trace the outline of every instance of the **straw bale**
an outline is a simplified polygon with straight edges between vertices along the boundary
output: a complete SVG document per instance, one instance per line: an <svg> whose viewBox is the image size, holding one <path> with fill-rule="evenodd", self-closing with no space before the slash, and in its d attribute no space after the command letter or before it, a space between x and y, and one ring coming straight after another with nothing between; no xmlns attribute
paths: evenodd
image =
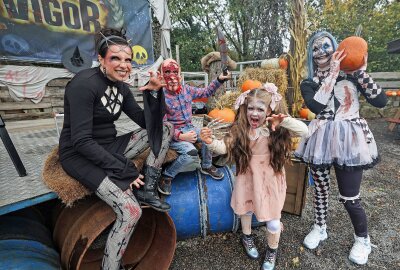
<svg viewBox="0 0 400 270"><path fill-rule="evenodd" d="M280 69L274 69L252 68L246 68L241 74L238 81L238 90L240 91L242 85L244 81L248 79L257 80L263 83L263 84L268 82L273 83L278 87L278 92L283 96L285 96L287 90L288 84L288 80L286 70Z"/></svg>

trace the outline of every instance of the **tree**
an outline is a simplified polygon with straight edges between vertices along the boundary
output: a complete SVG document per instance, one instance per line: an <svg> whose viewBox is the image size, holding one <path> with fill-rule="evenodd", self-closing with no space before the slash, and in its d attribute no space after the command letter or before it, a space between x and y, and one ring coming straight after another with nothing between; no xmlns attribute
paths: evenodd
<svg viewBox="0 0 400 270"><path fill-rule="evenodd" d="M216 25L220 25L226 37L229 48L231 51L230 56L234 59L240 61L269 58L278 56L283 52L284 44L288 44L288 26L289 14L287 1L273 0L269 1L263 0L259 1L247 0L227 0L223 2L215 0L201 0L197 1L193 0L182 1L176 0L167 1L171 12L171 19L173 24L172 43L180 45L181 52L182 66L186 71L189 66L185 65L184 58L191 58L193 52L206 54L209 50L217 50L215 29ZM188 50L178 42L183 42L187 39L191 39L192 37L201 38L196 42L191 42ZM186 42L184 46L189 46Z"/></svg>
<svg viewBox="0 0 400 270"><path fill-rule="evenodd" d="M324 28L331 32L336 37L339 42L345 38L354 34L356 27L361 24L363 29L361 35L368 43L369 48L368 59L368 69L371 71L400 71L400 55L388 55L386 48L389 41L400 38L400 3L387 0L328 0L324 1L308 1L308 13L312 19L317 13L320 20L314 22L313 26L315 29Z"/></svg>

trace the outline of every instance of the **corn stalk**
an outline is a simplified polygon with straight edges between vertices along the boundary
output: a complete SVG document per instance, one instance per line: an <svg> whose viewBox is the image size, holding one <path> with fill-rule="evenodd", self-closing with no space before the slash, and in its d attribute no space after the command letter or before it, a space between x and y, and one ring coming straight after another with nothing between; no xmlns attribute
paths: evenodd
<svg viewBox="0 0 400 270"><path fill-rule="evenodd" d="M292 114L298 117L298 113L303 103L303 99L301 95L300 86L301 82L305 76L306 72L306 66L307 44L308 33L306 23L307 25L307 17L304 6L304 0L291 0L291 17L289 29L291 37L291 43L290 50L288 54L289 58L289 63L290 77L291 83L294 89L293 94Z"/></svg>

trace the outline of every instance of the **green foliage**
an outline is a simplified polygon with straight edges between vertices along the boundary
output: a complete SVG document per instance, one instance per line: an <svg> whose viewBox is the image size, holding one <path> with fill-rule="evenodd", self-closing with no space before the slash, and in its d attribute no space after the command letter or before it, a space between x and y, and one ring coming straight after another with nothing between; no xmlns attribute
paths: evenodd
<svg viewBox="0 0 400 270"><path fill-rule="evenodd" d="M187 71L197 71L201 70L200 59L209 52L214 50L210 45L207 31L202 30L199 25L195 25L191 28L177 28L172 31L171 35L174 37L171 42L171 47L173 51L174 58L176 59L175 51L174 51L177 44L179 45L179 56L180 63L182 70Z"/></svg>
<svg viewBox="0 0 400 270"><path fill-rule="evenodd" d="M400 38L400 3L386 0L328 0L324 1L311 1L308 7L309 17L313 18L313 16L319 13L319 21L312 20L314 29L322 28L327 29L337 38L338 42L349 36L353 35L358 25L362 25L362 30L361 35L368 43L368 69L370 72L385 71L400 71L400 55L389 55L387 52L387 42Z"/></svg>
<svg viewBox="0 0 400 270"><path fill-rule="evenodd" d="M171 39L174 48L175 44L178 44L180 48L180 58L183 70L192 70L196 66L200 66L200 58L210 51L217 51L215 26L219 24L225 34L230 52L228 53L233 60L240 61L269 58L278 56L283 52L284 42L288 43L288 36L287 32L289 15L287 1L275 0L266 1L242 0L227 0L223 2L215 0L189 0L185 1L175 0L169 0L168 2L173 28Z"/></svg>

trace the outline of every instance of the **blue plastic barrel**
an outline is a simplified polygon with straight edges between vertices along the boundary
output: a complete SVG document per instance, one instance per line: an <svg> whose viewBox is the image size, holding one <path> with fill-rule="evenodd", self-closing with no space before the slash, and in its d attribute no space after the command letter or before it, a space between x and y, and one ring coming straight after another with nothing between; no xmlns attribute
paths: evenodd
<svg viewBox="0 0 400 270"><path fill-rule="evenodd" d="M208 176L202 174L198 171L183 173L178 174L172 182L172 194L165 199L171 206L171 210L169 214L174 222L178 239L184 239L197 236L201 236L205 237L208 233L212 233L230 231L236 231L238 226L238 218L233 212L230 206L230 201L234 179L231 170L226 166L222 168L225 176L222 180L215 180Z"/></svg>
<svg viewBox="0 0 400 270"><path fill-rule="evenodd" d="M60 262L60 258L58 252L54 250L51 233L47 227L42 222L43 220L38 217L34 209L26 209L23 211L12 213L4 216L0 216L0 270L37 269L50 270L61 269Z"/></svg>
<svg viewBox="0 0 400 270"><path fill-rule="evenodd" d="M55 250L37 241L20 239L11 239L7 240L0 240L0 270L48 270L61 270L59 255Z"/></svg>

